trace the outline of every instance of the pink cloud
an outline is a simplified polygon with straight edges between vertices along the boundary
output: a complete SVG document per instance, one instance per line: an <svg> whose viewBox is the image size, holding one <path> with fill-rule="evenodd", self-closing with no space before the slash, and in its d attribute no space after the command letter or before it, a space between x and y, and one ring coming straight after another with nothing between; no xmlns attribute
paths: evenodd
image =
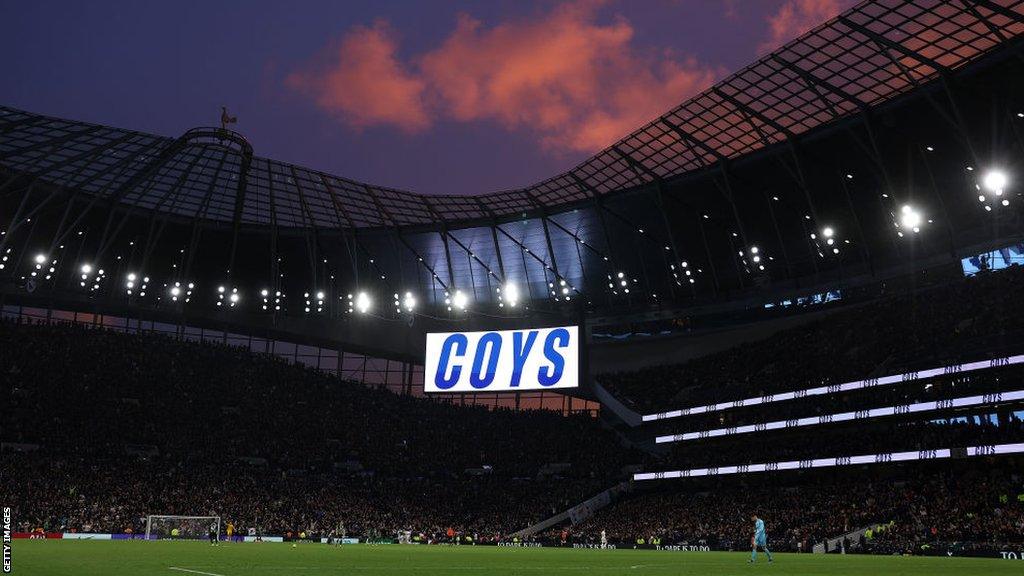
<svg viewBox="0 0 1024 576"><path fill-rule="evenodd" d="M378 125L393 125L407 132L419 132L430 127L432 120L422 100L426 84L409 71L397 57L398 43L392 30L384 22L378 22L371 28L359 26L348 32L336 46L329 49L311 66L288 75L285 81L287 86L312 97L318 106L347 124L358 129Z"/></svg>
<svg viewBox="0 0 1024 576"><path fill-rule="evenodd" d="M770 37L758 47L758 53L767 53L834 17L854 4L857 0L787 0L775 13L768 16L767 20L769 27Z"/></svg>
<svg viewBox="0 0 1024 576"><path fill-rule="evenodd" d="M585 0L561 6L537 18L503 22L490 27L468 15L460 15L454 29L439 46L402 63L395 56L397 44L387 27L357 28L342 38L340 56L315 74L305 73L289 83L314 97L318 105L352 125L390 124L405 129L421 129L440 119L461 122L493 121L509 130L527 130L545 147L553 150L592 152L604 147L714 82L723 72L669 52L644 51L634 46L634 28L621 16L602 23L598 18L599 2ZM374 65L351 62L354 34L377 44ZM382 82L392 98L384 100L372 97ZM412 105L416 113L407 114L392 110L391 106ZM347 72L353 68L371 73L363 74Z"/></svg>

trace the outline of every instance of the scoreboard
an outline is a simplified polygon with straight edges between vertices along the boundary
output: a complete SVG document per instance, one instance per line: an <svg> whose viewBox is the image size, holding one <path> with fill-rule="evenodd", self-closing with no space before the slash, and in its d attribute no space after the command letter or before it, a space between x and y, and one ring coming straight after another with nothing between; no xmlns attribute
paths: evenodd
<svg viewBox="0 0 1024 576"><path fill-rule="evenodd" d="M450 393L503 392L579 387L580 349L578 325L560 327L512 330L473 332L427 333L424 388L427 393L445 392Z"/></svg>

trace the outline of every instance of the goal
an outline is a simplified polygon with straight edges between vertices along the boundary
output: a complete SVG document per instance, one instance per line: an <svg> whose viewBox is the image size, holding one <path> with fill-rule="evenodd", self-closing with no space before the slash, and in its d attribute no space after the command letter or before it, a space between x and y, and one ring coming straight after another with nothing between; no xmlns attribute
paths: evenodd
<svg viewBox="0 0 1024 576"><path fill-rule="evenodd" d="M147 515L146 520L146 540L175 539L184 540L208 538L209 531L213 526L219 541L221 532L221 518L217 516L192 516L170 515Z"/></svg>

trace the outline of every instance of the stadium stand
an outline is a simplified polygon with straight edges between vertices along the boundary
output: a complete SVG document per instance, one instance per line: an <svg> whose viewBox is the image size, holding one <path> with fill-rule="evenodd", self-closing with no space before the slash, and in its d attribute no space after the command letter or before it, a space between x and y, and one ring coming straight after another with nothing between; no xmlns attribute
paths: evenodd
<svg viewBox="0 0 1024 576"><path fill-rule="evenodd" d="M673 443L662 457L622 447L617 436L594 418L533 411L486 410L373 389L273 357L230 346L177 340L158 334L131 334L67 323L31 323L17 319L0 322L0 373L5 378L2 465L11 478L27 479L30 491L5 483L4 501L13 501L24 529L139 533L148 513L219 513L243 530L320 537L344 527L348 534L369 538L407 530L444 542L448 527L481 543L494 541L567 508L621 479L631 466L658 469L731 465L806 458L1024 442L1021 415L1006 408L980 408L923 422L892 419L806 430L782 431L765 442L741 435ZM849 476L794 478L761 486L736 480L709 492L700 485L640 492L572 528L560 526L536 537L557 544L566 528L569 543L593 543L600 528L620 543L700 543L719 549L744 548L748 522L743 510L765 510L782 549L805 551L822 539L868 523L887 524L867 542L851 542L850 551L921 551L920 547L954 541L983 546L1019 542L1023 485L1011 466L984 479L946 472L924 480L908 475L892 482L858 471ZM864 335L878 325L893 325L907 301L920 311L913 349L960 350L978 338L1003 344L1020 322L1011 301L1023 276L1015 269L902 295L853 311L838 311L825 322L788 332L753 346L766 358L799 344L811 346L828 326L836 334ZM770 410L751 408L654 423L648 429L679 430L787 417L1022 388L1020 368L1010 366L967 375L954 374L910 386L784 403ZM725 386L685 399L713 401L822 382L814 376L716 360L706 370L764 387ZM879 363L892 349L870 345L857 358L865 366ZM559 464L557 489L537 483L551 464ZM935 352L928 362L950 362L958 358ZM943 520L954 513L972 522ZM950 312L932 316L933 306ZM828 354L827 344L811 354ZM450 506L452 497L466 505Z"/></svg>
<svg viewBox="0 0 1024 576"><path fill-rule="evenodd" d="M1024 288L1024 269L1013 267L998 273L980 274L921 290L900 290L865 304L848 306L810 324L787 330L770 338L706 356L681 365L663 365L627 373L614 373L598 376L598 380L635 408L649 412L732 400L870 377L878 366L942 366L964 360L976 360L997 355L993 353L1017 342L1024 327L1024 311L1018 304L1020 291Z"/></svg>
<svg viewBox="0 0 1024 576"><path fill-rule="evenodd" d="M343 381L309 368L231 346L177 341L159 334L125 334L73 324L30 324L6 320L0 323L0 372L3 376L2 457L5 476L26 480L30 491L5 481L3 500L12 503L25 524L46 529L139 531L148 512L191 514L216 510L242 527L256 526L268 533L321 533L345 521L350 534L389 533L412 525L425 532L452 525L461 533L508 534L604 487L640 456L619 446L616 437L588 416L563 417L550 411L493 411L404 396ZM549 470L564 482L559 490L538 490L537 483ZM451 497L472 504L459 508L445 502ZM508 507L509 497L522 505Z"/></svg>
<svg viewBox="0 0 1024 576"><path fill-rule="evenodd" d="M600 512L572 530L578 538L591 541L599 530L606 529L612 539L629 545L658 538L664 544L710 545L713 549L744 549L749 547L749 516L752 511L772 520L770 531L777 550L809 553L814 545L829 536L845 534L857 528L883 526L844 546L847 552L892 553L922 553L930 546L940 549L955 542L961 547L999 547L1024 541L1024 485L1020 476L1004 468L980 471L960 466L924 476L906 471L881 475L861 472L839 476L829 475L790 485L754 484L725 488L705 487L693 490L660 490L638 496Z"/></svg>

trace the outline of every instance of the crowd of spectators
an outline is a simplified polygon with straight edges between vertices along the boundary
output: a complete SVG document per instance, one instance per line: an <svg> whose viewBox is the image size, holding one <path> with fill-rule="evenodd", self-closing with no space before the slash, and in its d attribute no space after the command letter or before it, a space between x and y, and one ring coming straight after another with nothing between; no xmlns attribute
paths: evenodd
<svg viewBox="0 0 1024 576"><path fill-rule="evenodd" d="M528 478L514 479L493 476L436 478L402 478L382 476L287 472L240 462L195 464L162 457L140 458L57 455L42 450L2 456L6 480L0 490L3 501L13 503L16 530L28 532L32 530L107 533L144 533L147 515L216 516L233 523L238 533L247 534L250 528L262 535L307 534L310 539L342 534L359 538L392 537L407 529L442 541L448 528L481 541L504 537L576 503L582 497L606 486L603 481L579 479L547 483Z"/></svg>
<svg viewBox="0 0 1024 576"><path fill-rule="evenodd" d="M644 428L651 435L672 435L684 432L694 432L806 417L821 417L870 409L947 400L1012 391L1024 390L1024 367L1018 364L997 368L988 367L977 371L945 374L925 379L894 383L888 385L858 389L836 394L820 394L799 399L773 403L770 408L757 404L718 411L698 413L655 421ZM1010 414L1006 413L1003 417L1010 420Z"/></svg>
<svg viewBox="0 0 1024 576"><path fill-rule="evenodd" d="M498 540L578 503L627 477L634 470L669 470L1024 442L1024 423L1011 405L980 409L941 421L876 420L773 432L769 440L743 435L674 443L662 458L626 447L618 434L591 416L472 407L369 388L302 365L227 345L176 339L161 334L120 332L67 323L28 323L19 318L0 320L0 500L12 505L17 530L141 533L149 514L219 516L242 533L386 537L408 532L436 542L468 537L478 543ZM708 492L661 492L625 499L574 528L559 527L542 538L591 542L602 529L617 542L704 543L727 549L747 546L751 510L767 517L778 548L804 551L819 540L868 523L887 523L862 547L888 553L955 538L1019 543L1023 518L1019 475L957 477L947 474L897 483L849 479L790 487L745 488L742 477ZM1024 275L1014 269L861 305L771 337L685 364L605 377L603 382L622 396L682 404L715 402L865 377L884 362L922 356L928 362L954 362L966 342L1005 343L1024 322L1024 309L1013 305ZM767 411L776 419L914 401L1019 388L1020 368L1012 366L970 375L952 374L929 382L792 403ZM667 421L664 426L696 430L765 420L765 410L743 409Z"/></svg>
<svg viewBox="0 0 1024 576"><path fill-rule="evenodd" d="M346 521L350 534L391 533L401 529L505 532L521 529L617 480L641 456L625 448L597 419L584 415L567 416L545 411L490 410L373 389L270 356L230 346L177 340L158 334L128 334L70 324L29 324L4 319L0 324L0 439L7 444L0 454L5 479L0 499L13 503L20 521L46 528L103 531L139 530L146 514L216 515L272 533L286 530L313 533ZM553 474L560 480L542 483L541 478Z"/></svg>
<svg viewBox="0 0 1024 576"><path fill-rule="evenodd" d="M602 374L596 379L634 409L646 412L731 400L871 377L880 366L916 365L930 367L1015 343L1024 325L1024 307L1019 306L1019 295L1024 288L1024 268L1016 266L996 272L984 273L921 290L902 289L871 302L843 307L822 318L778 333L761 341L747 343L681 364L655 366L636 371Z"/></svg>
<svg viewBox="0 0 1024 576"><path fill-rule="evenodd" d="M753 529L752 513L766 521L770 549L776 551L811 552L815 544L862 528L885 526L868 533L870 537L832 545L831 550L889 553L922 553L927 546L955 542L995 548L1024 543L1024 479L1019 468L974 470L962 465L951 471L893 479L853 473L845 474L843 480L830 475L798 484L774 486L748 485L721 486L696 492L691 488L674 491L663 489L635 496L605 509L570 530L570 539L593 540L594 535L604 530L609 540L620 545L659 542L663 545L704 545L717 550L748 550Z"/></svg>

